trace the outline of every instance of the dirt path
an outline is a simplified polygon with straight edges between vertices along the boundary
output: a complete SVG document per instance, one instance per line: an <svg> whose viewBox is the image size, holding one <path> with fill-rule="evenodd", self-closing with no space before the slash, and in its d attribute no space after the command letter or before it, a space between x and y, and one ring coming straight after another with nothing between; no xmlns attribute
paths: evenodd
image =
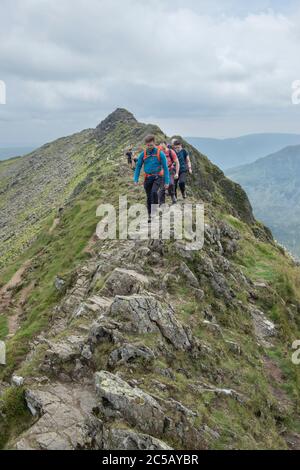
<svg viewBox="0 0 300 470"><path fill-rule="evenodd" d="M14 312L13 314L8 316L8 324L9 334L10 336L14 335L17 331L19 327L21 317L23 313L23 307L25 304L29 294L35 286L35 282L33 280L29 285L23 288L20 293L19 299L14 308Z"/></svg>
<svg viewBox="0 0 300 470"><path fill-rule="evenodd" d="M22 279L23 276L25 272L29 267L31 263L31 260L27 260L18 270L12 277L8 283L1 288L0 291L0 300L2 295L4 295L7 291L11 290L16 287L21 283Z"/></svg>
<svg viewBox="0 0 300 470"><path fill-rule="evenodd" d="M92 255L94 255L94 246L99 239L98 238L96 234L93 234L93 235L89 241L88 242L86 246L83 251L85 252L83 253L88 253Z"/></svg>
<svg viewBox="0 0 300 470"><path fill-rule="evenodd" d="M56 218L55 218L52 225L49 230L49 234L52 234L55 229L58 225L60 221L60 218L58 217Z"/></svg>
<svg viewBox="0 0 300 470"><path fill-rule="evenodd" d="M280 386L284 384L284 380L282 370L278 366L271 358L265 357L264 362L265 369L269 378L270 378L272 383L270 385L272 393L283 407L288 407L292 405L291 401L288 396L285 392Z"/></svg>
<svg viewBox="0 0 300 470"><path fill-rule="evenodd" d="M291 409L293 405L292 401L288 396L286 392L281 388L285 381L282 370L278 366L275 361L265 356L264 360L264 364L265 370L271 382L270 387L271 392L276 399L283 413L285 413L285 410ZM284 433L283 436L288 445L289 449L296 450L300 450L300 434L295 432L291 432L289 433Z"/></svg>
<svg viewBox="0 0 300 470"><path fill-rule="evenodd" d="M23 307L30 292L34 286L34 282L23 288L20 293L17 302L14 298L13 294L13 290L21 284L23 280L23 277L26 272L31 264L31 260L29 260L24 263L12 277L8 283L3 286L0 290L0 315L7 315L9 333L7 334L10 336L14 335L18 329L20 317L23 312ZM10 314L8 313L13 312Z"/></svg>

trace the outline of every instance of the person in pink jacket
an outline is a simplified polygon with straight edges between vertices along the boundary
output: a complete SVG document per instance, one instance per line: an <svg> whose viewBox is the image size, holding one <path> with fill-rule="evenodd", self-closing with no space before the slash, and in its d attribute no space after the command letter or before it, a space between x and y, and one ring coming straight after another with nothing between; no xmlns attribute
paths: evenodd
<svg viewBox="0 0 300 470"><path fill-rule="evenodd" d="M170 182L168 190L170 196L173 204L177 202L175 194L175 180L178 179L179 171L180 167L178 158L174 150L168 147L167 142L163 140L159 146L166 156L167 160L170 177ZM165 204L165 194L166 192L164 187L162 187L160 193L160 204Z"/></svg>

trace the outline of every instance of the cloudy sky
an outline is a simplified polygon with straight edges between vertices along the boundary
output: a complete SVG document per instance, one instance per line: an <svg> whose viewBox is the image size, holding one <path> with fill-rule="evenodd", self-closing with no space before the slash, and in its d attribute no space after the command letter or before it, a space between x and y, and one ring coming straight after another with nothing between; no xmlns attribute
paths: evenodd
<svg viewBox="0 0 300 470"><path fill-rule="evenodd" d="M291 104L292 81L300 79L300 6L297 0L206 0L13 0L1 0L0 23L0 79L7 84L7 104L0 106L0 145L10 144L41 143L89 127L94 127L115 107L125 107L134 113L139 120L158 123L167 133L198 136L227 137L256 132L299 132L300 105Z"/></svg>

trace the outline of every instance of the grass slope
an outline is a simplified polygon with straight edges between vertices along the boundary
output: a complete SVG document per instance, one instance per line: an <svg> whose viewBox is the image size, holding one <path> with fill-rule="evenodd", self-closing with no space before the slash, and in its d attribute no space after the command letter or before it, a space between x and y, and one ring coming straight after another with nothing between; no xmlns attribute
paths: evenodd
<svg viewBox="0 0 300 470"><path fill-rule="evenodd" d="M205 297L202 302L197 301L186 288L183 280L173 286L172 299L181 320L190 326L195 334L211 349L211 354L192 360L183 353L177 351L175 362L177 367L176 378L175 383L166 377L161 379L166 385L173 398L183 400L185 405L197 410L202 424L206 424L219 433L210 437L210 448L245 448L258 449L287 448L282 435L283 431L297 431L299 411L299 368L291 363L291 342L300 335L299 313L300 307L299 270L285 254L267 238L264 229L253 220L245 197L237 185L226 181L223 174L205 158L192 150L192 157L195 169L190 196L196 200L200 197L206 201L207 219L223 219L242 234L240 247L233 261L253 281L267 282L268 286L259 297L260 306L279 328L280 335L272 349L266 350L258 346L244 313L243 304L246 294L241 289L237 291L241 303L240 308L232 308L214 296L209 285L203 285ZM71 182L72 189L59 224L51 234L49 230L53 223L54 215L50 214L43 219L30 246L1 271L0 284L4 285L26 260L32 260L31 269L27 272L24 283L36 282L35 288L30 292L25 307L25 317L16 335L7 342L8 365L0 371L0 378L8 381L13 371L28 376L38 375L38 364L35 360L23 363L31 342L40 331L49 329L53 307L60 301L63 294L56 291L54 284L55 276L64 277L67 286L71 282L75 268L90 256L85 249L94 232L97 223L96 210L99 203L117 203L119 194L127 194L130 203L144 198L142 187L132 189L130 172L122 161L124 147L132 141L140 143L144 135L150 131L162 135L157 127L127 124L120 122L112 133L107 133L100 142L93 140L76 153L78 159L85 161L87 153L94 155L92 163L83 167L80 177ZM8 388L0 400L1 416L0 421L1 447L5 447L22 429L30 424L30 417L24 406L22 390ZM248 399L246 404L209 394L201 394L193 389L194 380L204 378L214 383L220 375L223 381L220 385L236 389ZM217 336L203 328L202 315L205 308L212 308L216 313L226 339L242 345L243 355L235 355ZM169 392L153 390L153 381L157 378L156 367L172 367L174 360L158 358L152 368L146 371L143 365L135 372L145 378L145 386L167 398ZM284 380L276 384L266 371L264 363L268 357L284 375ZM287 396L289 404L283 414L271 390L276 385ZM172 246L167 255L168 268L177 267L178 260ZM8 328L0 315L0 335L5 336ZM109 351L100 348L98 355L100 368L102 359ZM195 270L202 255L200 251L190 268ZM150 346L155 337L148 336L140 340ZM145 270L151 271L152 267L146 265Z"/></svg>

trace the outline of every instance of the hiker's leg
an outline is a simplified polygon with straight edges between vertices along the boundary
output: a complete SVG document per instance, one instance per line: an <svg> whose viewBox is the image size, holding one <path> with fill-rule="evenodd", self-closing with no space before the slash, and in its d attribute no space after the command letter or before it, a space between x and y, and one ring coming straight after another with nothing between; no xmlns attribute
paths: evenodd
<svg viewBox="0 0 300 470"><path fill-rule="evenodd" d="M159 205L165 204L166 192L165 187L164 189L164 185L162 185L159 190L158 195L159 201Z"/></svg>
<svg viewBox="0 0 300 470"><path fill-rule="evenodd" d="M183 197L185 197L185 188L186 176L186 172L182 172L179 177L179 184L180 190L182 194Z"/></svg>
<svg viewBox="0 0 300 470"><path fill-rule="evenodd" d="M163 178L159 176L158 176L154 179L151 191L151 198L152 204L158 204L159 202L159 191L161 190L163 183Z"/></svg>
<svg viewBox="0 0 300 470"><path fill-rule="evenodd" d="M170 198L171 196L172 203L176 203L175 191L175 187L174 170L170 171L170 183L168 191Z"/></svg>
<svg viewBox="0 0 300 470"><path fill-rule="evenodd" d="M175 186L174 184L175 188L174 186L175 193L175 197L177 198L177 190L178 186L179 178L175 180Z"/></svg>
<svg viewBox="0 0 300 470"><path fill-rule="evenodd" d="M174 173L172 169L170 172L170 181L168 191L169 196L171 196L175 194L174 181Z"/></svg>
<svg viewBox="0 0 300 470"><path fill-rule="evenodd" d="M146 178L144 184L144 188L146 193L147 199L147 206L148 214L150 217L151 213L151 209L152 197L151 192L153 184L153 179L151 178Z"/></svg>
<svg viewBox="0 0 300 470"><path fill-rule="evenodd" d="M170 172L170 182L168 192L172 199L172 201L175 195L175 187L174 172L172 169Z"/></svg>

